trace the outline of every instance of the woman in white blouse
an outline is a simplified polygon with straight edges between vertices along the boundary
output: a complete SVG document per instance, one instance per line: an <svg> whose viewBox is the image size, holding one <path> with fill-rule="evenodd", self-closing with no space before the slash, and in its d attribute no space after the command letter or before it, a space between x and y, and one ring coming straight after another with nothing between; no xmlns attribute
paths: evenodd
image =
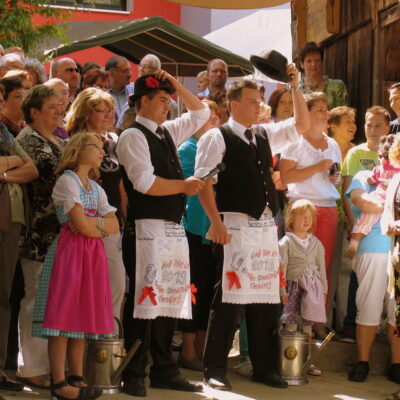
<svg viewBox="0 0 400 400"><path fill-rule="evenodd" d="M323 243L325 250L326 274L329 281L329 275L336 235L338 216L336 205L336 201L340 196L335 186L339 175L338 167L341 157L341 150L335 141L324 133L327 129L328 111L328 98L323 92L308 94L305 98L310 114L311 123L310 127L297 142L291 144L282 152L280 168L282 181L288 185L288 196L290 202L299 199L311 200L317 209L317 221L314 232L315 236Z"/></svg>

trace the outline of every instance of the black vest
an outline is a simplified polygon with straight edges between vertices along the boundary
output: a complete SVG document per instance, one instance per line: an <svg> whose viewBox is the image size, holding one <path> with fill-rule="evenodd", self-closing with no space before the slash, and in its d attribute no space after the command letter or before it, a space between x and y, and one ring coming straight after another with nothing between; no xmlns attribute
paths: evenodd
<svg viewBox="0 0 400 400"><path fill-rule="evenodd" d="M216 199L219 212L239 212L247 214L257 219L261 216L266 206L269 207L274 215L278 212L278 202L275 187L272 178L272 156L267 135L263 128L257 126L255 136L256 138L257 148L256 152L238 136L234 134L228 124L224 124L220 128L226 147L226 151L222 161L226 167L225 171L218 176L218 181L216 185Z"/></svg>
<svg viewBox="0 0 400 400"><path fill-rule="evenodd" d="M154 196L143 194L135 190L126 173L125 168L121 165L121 172L129 203L128 208L128 219L162 219L175 222L180 224L185 208L185 195L181 194L164 196ZM175 145L168 131L164 129L166 140L162 140L152 132L142 125L137 122L131 126L141 131L146 138L149 147L151 160L154 170L154 175L167 179L175 179L182 180L183 176Z"/></svg>

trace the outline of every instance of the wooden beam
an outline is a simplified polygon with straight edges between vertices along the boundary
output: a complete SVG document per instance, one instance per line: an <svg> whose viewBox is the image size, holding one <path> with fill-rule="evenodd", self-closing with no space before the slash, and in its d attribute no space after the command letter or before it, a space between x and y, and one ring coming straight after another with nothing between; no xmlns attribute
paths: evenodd
<svg viewBox="0 0 400 400"><path fill-rule="evenodd" d="M301 49L305 45L307 41L307 0L293 0L292 9L296 17L297 23L296 31L297 39L297 49Z"/></svg>
<svg viewBox="0 0 400 400"><path fill-rule="evenodd" d="M333 34L340 33L340 0L327 0L326 3L326 28L328 32Z"/></svg>

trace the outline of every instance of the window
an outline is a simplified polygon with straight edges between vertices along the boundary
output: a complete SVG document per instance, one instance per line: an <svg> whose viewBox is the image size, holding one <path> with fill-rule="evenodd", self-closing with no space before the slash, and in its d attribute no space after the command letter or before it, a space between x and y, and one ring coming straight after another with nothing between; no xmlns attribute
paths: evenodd
<svg viewBox="0 0 400 400"><path fill-rule="evenodd" d="M76 7L80 8L82 7L87 8L107 10L116 10L127 11L127 0L53 0L55 5L64 6Z"/></svg>

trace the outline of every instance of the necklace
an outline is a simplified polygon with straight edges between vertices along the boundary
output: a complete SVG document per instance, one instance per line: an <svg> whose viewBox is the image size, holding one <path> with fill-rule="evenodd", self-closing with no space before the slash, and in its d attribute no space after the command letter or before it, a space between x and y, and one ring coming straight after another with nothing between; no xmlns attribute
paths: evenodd
<svg viewBox="0 0 400 400"><path fill-rule="evenodd" d="M309 82L307 78L305 78L305 83L308 88L311 92L320 91L322 91L323 87L323 80L321 80L319 79L315 85L313 85ZM317 90L318 89L320 90Z"/></svg>

